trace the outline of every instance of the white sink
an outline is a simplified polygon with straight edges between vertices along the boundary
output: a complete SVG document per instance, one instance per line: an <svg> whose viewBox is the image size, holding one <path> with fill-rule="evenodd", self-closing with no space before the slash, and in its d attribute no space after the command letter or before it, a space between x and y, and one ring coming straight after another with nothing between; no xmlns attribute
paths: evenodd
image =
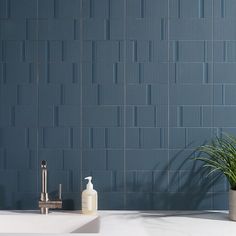
<svg viewBox="0 0 236 236"><path fill-rule="evenodd" d="M8 211L0 211L0 234L14 234L18 233L25 234L60 234L83 233L99 233L100 225L100 220L99 216L89 216L83 215L78 212L53 212L47 215L42 215L35 211L14 211L16 212Z"/></svg>

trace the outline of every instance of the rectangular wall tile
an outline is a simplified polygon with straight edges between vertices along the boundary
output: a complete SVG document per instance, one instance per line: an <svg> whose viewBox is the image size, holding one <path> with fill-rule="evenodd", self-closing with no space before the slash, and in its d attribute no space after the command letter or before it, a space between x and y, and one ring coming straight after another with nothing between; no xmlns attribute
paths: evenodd
<svg viewBox="0 0 236 236"><path fill-rule="evenodd" d="M70 129L66 128L43 128L45 129L41 129L41 138L42 146L46 148L69 148L70 146ZM55 138L56 137L58 138Z"/></svg>
<svg viewBox="0 0 236 236"><path fill-rule="evenodd" d="M84 122L85 120L84 126L88 126L93 127L93 126L110 127L117 127L119 122L119 109L116 107L87 107L83 109Z"/></svg>
<svg viewBox="0 0 236 236"><path fill-rule="evenodd" d="M127 170L160 170L166 167L166 166L168 162L167 156L167 152L163 150L127 150L126 157L126 162Z"/></svg>
<svg viewBox="0 0 236 236"><path fill-rule="evenodd" d="M212 29L211 31L212 20L210 19L188 19L187 21L184 19L171 19L170 22L170 40L211 40L212 36Z"/></svg>
<svg viewBox="0 0 236 236"><path fill-rule="evenodd" d="M73 106L60 106L59 109L58 122L59 126L65 126L70 127L75 126L79 126L80 122L81 122L80 117L80 111L79 107Z"/></svg>
<svg viewBox="0 0 236 236"><path fill-rule="evenodd" d="M214 81L217 83L235 83L235 76L234 78L235 72L235 64L233 63L215 63L214 66L214 76L215 74Z"/></svg>
<svg viewBox="0 0 236 236"><path fill-rule="evenodd" d="M170 103L174 105L211 105L212 103L212 97L211 99L212 93L212 89L210 85L171 85L170 88Z"/></svg>

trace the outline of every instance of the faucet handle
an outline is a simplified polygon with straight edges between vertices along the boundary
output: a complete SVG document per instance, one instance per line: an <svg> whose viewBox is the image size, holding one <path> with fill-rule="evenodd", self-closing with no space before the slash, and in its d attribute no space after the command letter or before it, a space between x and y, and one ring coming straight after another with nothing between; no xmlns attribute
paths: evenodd
<svg viewBox="0 0 236 236"><path fill-rule="evenodd" d="M41 168L46 168L47 164L47 161L46 160L42 160L41 164Z"/></svg>
<svg viewBox="0 0 236 236"><path fill-rule="evenodd" d="M62 184L59 184L59 188L58 195L59 200L62 200Z"/></svg>

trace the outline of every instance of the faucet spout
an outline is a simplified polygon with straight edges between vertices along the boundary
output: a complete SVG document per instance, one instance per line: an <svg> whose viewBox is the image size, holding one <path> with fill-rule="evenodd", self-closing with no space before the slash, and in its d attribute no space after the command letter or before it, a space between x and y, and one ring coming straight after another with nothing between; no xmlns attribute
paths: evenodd
<svg viewBox="0 0 236 236"><path fill-rule="evenodd" d="M44 202L46 202L50 199L48 197L47 186L47 163L44 159L41 163L41 180L42 188L40 200Z"/></svg>

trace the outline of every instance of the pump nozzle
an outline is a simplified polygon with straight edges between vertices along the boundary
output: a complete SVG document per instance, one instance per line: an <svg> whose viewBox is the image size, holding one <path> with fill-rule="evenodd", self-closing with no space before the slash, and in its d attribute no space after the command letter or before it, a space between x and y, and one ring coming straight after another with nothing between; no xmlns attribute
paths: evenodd
<svg viewBox="0 0 236 236"><path fill-rule="evenodd" d="M90 182L91 182L92 178L92 176L89 176L84 178Z"/></svg>
<svg viewBox="0 0 236 236"><path fill-rule="evenodd" d="M91 181L92 180L92 176L85 177L85 179L88 180L88 183L86 187L88 189L93 189L93 185Z"/></svg>

